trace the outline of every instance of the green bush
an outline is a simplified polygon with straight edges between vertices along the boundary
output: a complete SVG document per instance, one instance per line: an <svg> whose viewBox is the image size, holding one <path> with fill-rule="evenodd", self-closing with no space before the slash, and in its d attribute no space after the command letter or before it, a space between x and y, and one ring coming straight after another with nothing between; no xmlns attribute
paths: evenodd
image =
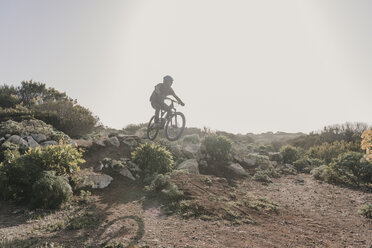
<svg viewBox="0 0 372 248"><path fill-rule="evenodd" d="M272 183L271 178L276 178L280 177L279 173L276 170L270 163L266 164L267 163L261 163L256 169L256 171L253 177L253 180L258 181L270 183L271 181Z"/></svg>
<svg viewBox="0 0 372 248"><path fill-rule="evenodd" d="M325 163L322 160L318 159L314 159L306 157L304 157L300 159L295 161L293 164L296 170L300 172L303 172L308 173L313 169Z"/></svg>
<svg viewBox="0 0 372 248"><path fill-rule="evenodd" d="M189 135L185 135L182 140L185 143L189 143L196 144L200 143L200 138L198 134L191 134Z"/></svg>
<svg viewBox="0 0 372 248"><path fill-rule="evenodd" d="M171 180L170 176L168 175L159 174L152 177L153 178L150 184L151 185L145 186L145 190L152 194L160 194L165 200L173 202L180 200L183 196L183 192L178 189L177 185L174 184Z"/></svg>
<svg viewBox="0 0 372 248"><path fill-rule="evenodd" d="M267 171L262 171L260 170L256 172L252 179L256 181L264 182L267 183L271 183L272 181L270 177L266 172Z"/></svg>
<svg viewBox="0 0 372 248"><path fill-rule="evenodd" d="M18 102L17 91L15 87L14 86L2 85L4 86L0 86L0 107L3 108L11 108L15 106Z"/></svg>
<svg viewBox="0 0 372 248"><path fill-rule="evenodd" d="M372 219L372 204L365 204L363 205L359 208L358 213L369 219Z"/></svg>
<svg viewBox="0 0 372 248"><path fill-rule="evenodd" d="M286 163L292 164L292 163L300 158L300 153L298 149L297 148L290 145L285 145L287 146L282 147L280 151L282 153L283 157L283 162Z"/></svg>
<svg viewBox="0 0 372 248"><path fill-rule="evenodd" d="M33 184L32 189L31 205L35 208L38 207L49 209L53 209L58 208L64 203L70 201L73 193L71 187L68 182L67 178L60 176L56 176L53 171L44 171L41 175L40 179L39 179Z"/></svg>
<svg viewBox="0 0 372 248"><path fill-rule="evenodd" d="M58 144L60 145L41 147L37 147L26 152L21 158L24 164L33 164L38 166L42 170L51 170L55 171L57 175L70 175L80 170L79 164L85 162L82 158L82 151L76 148L69 144Z"/></svg>
<svg viewBox="0 0 372 248"><path fill-rule="evenodd" d="M152 144L146 143L148 144L143 144L136 148L132 154L132 158L133 162L137 164L143 172L145 177L146 175L163 174L172 171L173 167L173 159L172 155L168 150L163 147L156 144Z"/></svg>
<svg viewBox="0 0 372 248"><path fill-rule="evenodd" d="M364 154L356 152L348 152L338 156L331 164L330 167L336 172L344 179L345 183L348 183L359 186L359 185L364 184L372 183L372 163L370 163L364 159Z"/></svg>
<svg viewBox="0 0 372 248"><path fill-rule="evenodd" d="M314 146L309 149L307 153L309 157L324 160L326 164L328 164L333 161L332 160L336 158L341 154L352 151L358 152L362 152L361 148L360 147L360 143L354 142L346 142L343 140L341 141L336 141L332 143L324 143L318 146Z"/></svg>
<svg viewBox="0 0 372 248"><path fill-rule="evenodd" d="M84 162L81 151L78 150L70 145L65 145L61 144L56 146L40 147L33 149L31 149L22 155L14 151L8 151L6 155L7 159L5 160L0 168L0 171L4 198L11 198L23 202L29 202L32 191L32 185L39 180L43 173L43 171L56 171L57 176L66 175L70 175L79 170L79 163Z"/></svg>
<svg viewBox="0 0 372 248"><path fill-rule="evenodd" d="M206 152L210 157L213 160L220 160L224 161L228 160L230 152L232 146L232 142L227 138L226 137L213 134L209 134L203 138L201 143L205 148Z"/></svg>
<svg viewBox="0 0 372 248"><path fill-rule="evenodd" d="M77 104L73 101L69 100L64 100L62 101L56 101L46 102L35 107L36 111L35 117L44 121L49 124L53 126L57 129L65 133L74 138L78 138L83 136L92 131L98 122L98 117L93 116L92 112L88 109Z"/></svg>

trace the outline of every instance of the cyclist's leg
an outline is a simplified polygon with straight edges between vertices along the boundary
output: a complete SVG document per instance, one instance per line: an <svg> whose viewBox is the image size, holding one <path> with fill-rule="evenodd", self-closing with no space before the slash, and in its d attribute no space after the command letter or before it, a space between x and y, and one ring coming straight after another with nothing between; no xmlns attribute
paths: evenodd
<svg viewBox="0 0 372 248"><path fill-rule="evenodd" d="M151 102L152 107L155 109L155 123L158 123L159 121L159 114L161 109L161 105L159 103L155 102Z"/></svg>
<svg viewBox="0 0 372 248"><path fill-rule="evenodd" d="M165 101L161 101L160 105L161 109L165 110L167 113L166 117L168 117L171 113L172 110L170 106L169 106L165 103L163 102Z"/></svg>

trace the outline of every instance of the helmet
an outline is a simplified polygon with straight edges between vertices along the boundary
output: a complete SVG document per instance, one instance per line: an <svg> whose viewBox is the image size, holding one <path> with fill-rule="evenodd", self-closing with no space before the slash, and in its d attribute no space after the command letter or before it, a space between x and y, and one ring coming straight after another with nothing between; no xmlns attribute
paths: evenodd
<svg viewBox="0 0 372 248"><path fill-rule="evenodd" d="M163 82L167 82L172 83L173 82L173 78L171 76L167 75L163 77Z"/></svg>

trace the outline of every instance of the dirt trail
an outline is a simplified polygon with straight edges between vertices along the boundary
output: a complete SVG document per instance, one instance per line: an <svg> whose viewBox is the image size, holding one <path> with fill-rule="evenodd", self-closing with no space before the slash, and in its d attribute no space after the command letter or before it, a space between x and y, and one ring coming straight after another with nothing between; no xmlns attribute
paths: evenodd
<svg viewBox="0 0 372 248"><path fill-rule="evenodd" d="M231 221L216 219L207 221L196 218L184 219L177 215L166 215L163 211L159 202L155 199L148 199L140 186L117 177L108 188L94 192L96 199L87 209L100 217L100 222L94 226L78 230L67 230L49 231L42 227L53 218L60 218L62 212L69 215L69 210L65 210L58 213L50 214L38 221L26 222L22 214L11 214L17 207L12 205L0 206L0 236L28 238L33 235L38 242L44 241L61 243L68 247L100 247L105 240L117 241L127 245L158 247L305 247L372 247L372 221L368 220L357 214L359 206L368 202L372 202L372 194L334 186L317 182L308 175L286 176L278 179L274 179L272 184L266 185L246 179L238 181L235 190L238 199L243 192L253 195L264 197L278 204L278 213L263 213L252 209L248 214L256 220L257 224L235 224ZM232 187L224 186L224 181L209 175L214 184L209 191L226 189L224 193L219 191L221 195L231 195ZM201 183L204 176L185 175L189 183L204 187ZM197 197L201 201L208 201L209 192L200 190ZM186 178L176 178L181 181ZM38 227L39 232L33 231Z"/></svg>

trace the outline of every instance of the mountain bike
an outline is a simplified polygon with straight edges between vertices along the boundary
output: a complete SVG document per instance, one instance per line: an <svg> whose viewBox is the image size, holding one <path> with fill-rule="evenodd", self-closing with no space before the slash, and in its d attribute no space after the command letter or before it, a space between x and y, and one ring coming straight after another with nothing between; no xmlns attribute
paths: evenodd
<svg viewBox="0 0 372 248"><path fill-rule="evenodd" d="M154 140L157 136L160 130L164 128L165 133L165 137L170 141L174 141L180 138L185 128L186 121L185 117L183 113L177 111L174 104L179 104L178 102L170 98L165 98L171 101L170 107L171 111L168 115L166 110L160 110L159 124L155 126L155 115L151 118L148 124L147 131L147 136L150 140Z"/></svg>

